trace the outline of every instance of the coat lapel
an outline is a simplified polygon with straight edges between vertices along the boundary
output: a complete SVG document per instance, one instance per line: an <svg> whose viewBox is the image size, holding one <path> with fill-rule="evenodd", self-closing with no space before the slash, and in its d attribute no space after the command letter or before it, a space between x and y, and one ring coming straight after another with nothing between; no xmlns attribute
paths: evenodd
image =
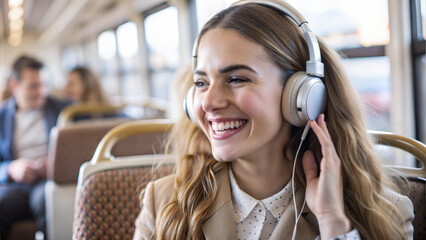
<svg viewBox="0 0 426 240"><path fill-rule="evenodd" d="M228 167L226 167L219 171L217 178L219 191L215 202L212 208L207 215L207 219L203 222L202 226L202 230L206 240L213 240L236 239L236 233L235 222L233 214L233 207L231 197L230 181L229 180Z"/></svg>

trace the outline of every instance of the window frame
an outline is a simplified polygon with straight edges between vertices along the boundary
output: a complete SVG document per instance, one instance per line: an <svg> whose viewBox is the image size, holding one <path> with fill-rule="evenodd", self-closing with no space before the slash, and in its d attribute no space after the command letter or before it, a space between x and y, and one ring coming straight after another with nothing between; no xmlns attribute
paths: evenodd
<svg viewBox="0 0 426 240"><path fill-rule="evenodd" d="M154 92L152 81L153 73L155 73L151 67L150 66L150 62L149 55L150 52L148 48L148 44L146 39L145 24L146 18L153 14L157 13L161 11L170 7L177 7L170 3L166 1L164 1L148 9L143 11L140 13L142 17L142 25L144 25L144 28L143 35L145 39L144 40L145 43L143 47L146 54L144 54L144 60L146 64L147 75L148 79L149 91L149 97L152 98L158 98L153 96Z"/></svg>
<svg viewBox="0 0 426 240"><path fill-rule="evenodd" d="M415 121L415 135L416 139L421 141L426 142L426 128L425 109L421 107L422 99L422 94L422 89L425 89L424 84L426 84L422 79L422 65L421 61L422 57L426 55L426 41L423 37L422 30L422 19L419 19L421 16L420 0L410 0L410 4L411 46L412 73L413 75L413 94Z"/></svg>

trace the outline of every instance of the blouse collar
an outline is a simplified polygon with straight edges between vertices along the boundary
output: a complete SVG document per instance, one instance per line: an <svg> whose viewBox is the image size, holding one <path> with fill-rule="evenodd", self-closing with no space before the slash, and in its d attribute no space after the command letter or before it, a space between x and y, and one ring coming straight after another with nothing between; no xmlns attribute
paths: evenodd
<svg viewBox="0 0 426 240"><path fill-rule="evenodd" d="M234 208L234 216L237 223L244 221L249 215L257 204L262 204L271 212L275 219L279 220L287 206L288 206L292 198L291 181L279 192L267 198L262 200L258 200L254 198L240 189L236 180L233 174L231 167L229 167L229 175L231 187L233 204Z"/></svg>

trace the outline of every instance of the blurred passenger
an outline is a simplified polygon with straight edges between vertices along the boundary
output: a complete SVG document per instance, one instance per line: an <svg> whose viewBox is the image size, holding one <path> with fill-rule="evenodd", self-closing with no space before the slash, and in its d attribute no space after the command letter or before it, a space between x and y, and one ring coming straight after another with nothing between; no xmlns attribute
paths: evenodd
<svg viewBox="0 0 426 240"><path fill-rule="evenodd" d="M11 226L18 221L35 218L38 230L45 231L45 217L44 188L46 173L46 162L49 132L56 123L58 114L69 102L57 100L45 95L42 79L40 72L43 65L40 61L28 56L22 56L16 60L13 66L10 87L12 97L8 99L0 109L0 233L1 239L6 239Z"/></svg>
<svg viewBox="0 0 426 240"><path fill-rule="evenodd" d="M79 66L70 71L64 91L65 97L73 100L77 102L86 103L104 104L108 105L109 102L100 82L96 75L88 68L83 66Z"/></svg>
<svg viewBox="0 0 426 240"><path fill-rule="evenodd" d="M170 145L177 158L176 173L148 184L144 193L141 212L136 221L135 239L293 239L361 239L377 240L388 239L413 239L413 206L408 197L401 195L389 187L393 180L383 174L381 162L376 156L364 122L362 106L354 89L344 71L336 52L314 36L305 22L300 19L302 30L290 16L299 18L300 14L283 0L247 1L239 2L215 15L201 29L195 47L193 83L185 99L187 117L183 116L174 126L171 134Z"/></svg>
<svg viewBox="0 0 426 240"><path fill-rule="evenodd" d="M107 118L126 117L121 111L115 113L107 112L109 113L98 112L96 111L100 109L97 105L109 106L112 107L102 86L98 78L88 67L82 66L78 66L69 72L66 85L63 92L65 98L74 100L76 104L89 105L93 105L85 107L93 107L97 110L89 114L85 113L77 113L73 116L72 121L74 122L84 120L90 120Z"/></svg>

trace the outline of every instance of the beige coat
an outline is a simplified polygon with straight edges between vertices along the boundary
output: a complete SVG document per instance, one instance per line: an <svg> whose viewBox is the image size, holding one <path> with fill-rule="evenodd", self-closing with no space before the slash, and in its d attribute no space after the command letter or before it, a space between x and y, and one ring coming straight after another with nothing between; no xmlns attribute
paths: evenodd
<svg viewBox="0 0 426 240"><path fill-rule="evenodd" d="M215 203L202 225L202 232L207 240L218 239L216 240L237 239L233 212L233 205L231 199L231 192L228 168L224 168L218 174L217 179L219 190ZM134 239L151 239L155 228L156 215L162 208L166 204L172 199L174 180L175 175L171 175L148 184L143 200L143 208L136 221L136 227ZM285 210L276 227L270 239L273 240L290 240L292 235L293 228L295 220L293 203L292 200ZM314 239L319 235L318 222L313 214L306 205L300 219L297 228L297 235L296 239ZM395 203L399 209L401 209L406 219L405 228L408 236L412 236L413 230L411 223L414 217L412 202L406 197L391 191L388 195L389 200ZM301 187L296 193L297 206L302 206L304 197L304 192Z"/></svg>

